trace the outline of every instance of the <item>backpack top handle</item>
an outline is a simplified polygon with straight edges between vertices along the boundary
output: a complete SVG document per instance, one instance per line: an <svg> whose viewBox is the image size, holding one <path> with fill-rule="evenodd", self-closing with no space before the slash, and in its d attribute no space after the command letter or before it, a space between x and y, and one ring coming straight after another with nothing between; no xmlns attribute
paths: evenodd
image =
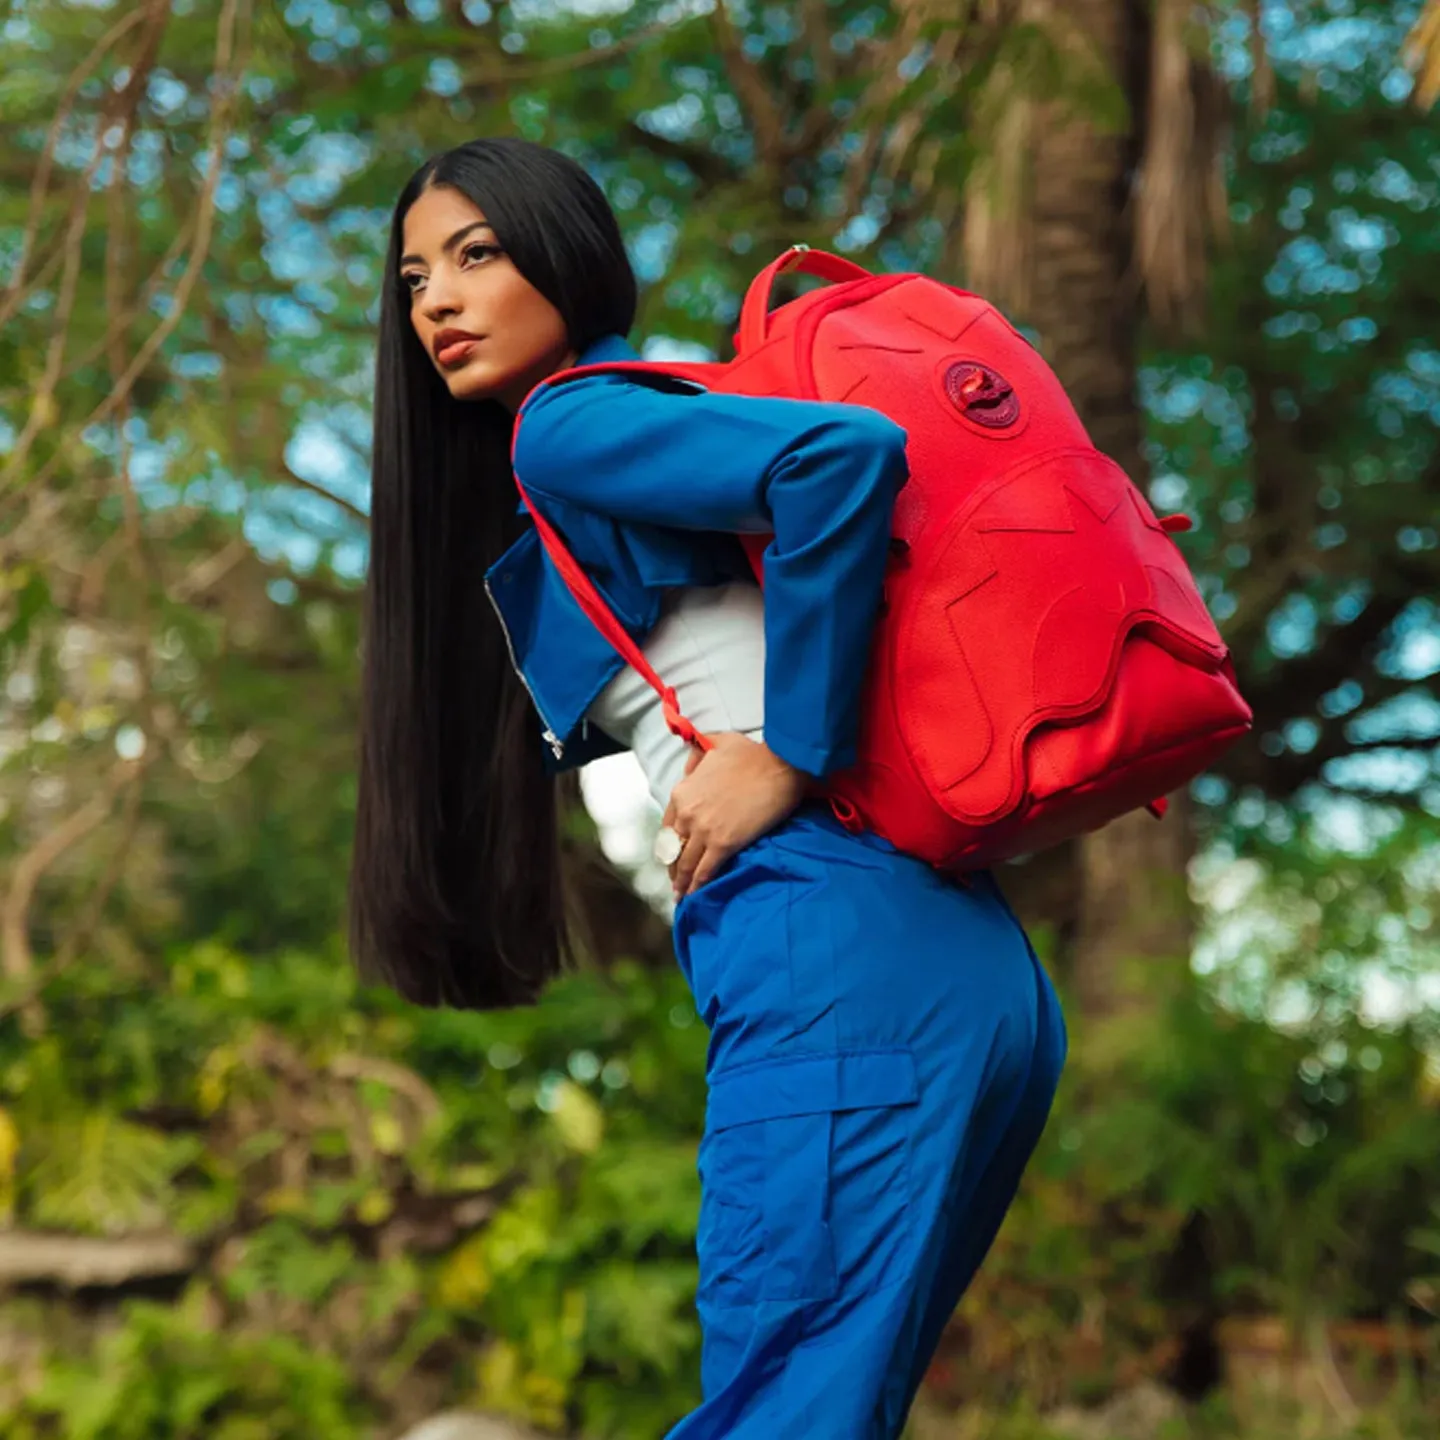
<svg viewBox="0 0 1440 1440"><path fill-rule="evenodd" d="M738 355L750 353L764 344L767 337L770 302L774 280L781 274L794 270L836 283L871 278L871 273L855 263L825 251L812 250L808 245L797 244L786 250L759 273L750 285L743 304L736 343Z"/></svg>

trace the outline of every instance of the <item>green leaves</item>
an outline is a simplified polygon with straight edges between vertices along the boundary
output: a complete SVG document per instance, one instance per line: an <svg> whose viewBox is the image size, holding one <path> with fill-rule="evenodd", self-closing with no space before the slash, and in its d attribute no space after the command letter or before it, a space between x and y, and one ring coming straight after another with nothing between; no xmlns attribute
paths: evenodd
<svg viewBox="0 0 1440 1440"><path fill-rule="evenodd" d="M136 28L102 52L63 123L22 295L0 329L0 465L32 419L39 428L0 524L0 869L9 874L140 737L153 764L133 802L45 869L26 918L37 974L6 979L13 1000L41 981L42 1033L0 1021L0 1212L16 1225L111 1237L155 1227L197 1240L204 1268L183 1308L134 1307L105 1344L44 1360L44 1380L5 1419L16 1440L342 1440L392 1430L415 1378L593 1440L659 1436L698 1394L693 1248L706 1038L679 974L628 965L566 978L535 1008L491 1015L415 1011L356 985L339 934L351 832L363 518L309 486L365 506L375 297L390 205L415 164L468 135L529 132L581 158L613 198L643 282L639 332L725 352L743 285L780 245L800 240L959 281L966 179L1013 135L1021 108L1057 100L1111 129L1124 125L1123 92L1067 14L1001 24L1007 6L727 5L737 44L725 46L716 13L641 0L622 8L257 4L201 284L115 414L86 427L123 366L167 318L193 236L213 115L217 6L175 1L148 57ZM1386 88L1407 16L1371 0L1344 17L1310 2L1285 9L1273 110L1235 119L1231 247L1218 257L1208 330L1194 346L1148 352L1144 389L1156 476L1202 523L1187 541L1269 729L1210 792L1218 837L1259 876L1241 903L1210 905L1204 988L1161 1017L1125 1072L1101 1080L1074 1061L1049 1137L971 1302L981 1351L969 1396L1096 1386L1164 1346L1186 1305L1393 1307L1433 1277L1434 1027L1369 1027L1355 1013L1382 983L1422 995L1435 954L1428 777L1368 812L1364 855L1319 846L1307 783L1386 795L1333 761L1382 749L1387 700L1425 698L1435 554L1436 132ZM0 287L22 246L35 171L62 87L120 16L118 7L31 0L0 28ZM143 65L127 156L85 178L97 135L119 142L113 107ZM67 300L65 238L75 204L86 223ZM1304 27L1335 63L1296 59ZM1229 6L1216 44L1234 46L1242 13ZM1408 754L1434 766L1414 725Z"/></svg>
<svg viewBox="0 0 1440 1440"><path fill-rule="evenodd" d="M241 1302L265 1293L299 1302L309 1309L319 1308L358 1267L354 1247L342 1235L316 1242L293 1221L284 1219L269 1223L246 1237L224 1280L224 1291Z"/></svg>
<svg viewBox="0 0 1440 1440"><path fill-rule="evenodd" d="M54 1029L37 1042L0 1028L0 1176L16 1225L113 1236L168 1230L202 1241L191 1312L136 1311L119 1341L82 1364L53 1355L42 1387L30 1390L26 1424L62 1424L96 1440L189 1440L193 1431L267 1440L297 1432L348 1436L352 1376L366 1375L373 1417L398 1404L416 1364L455 1367L455 1401L472 1398L558 1428L579 1423L595 1436L662 1430L694 1402L699 1336L691 1305L698 1184L693 1161L703 1105L704 1040L679 974L622 966L612 975L571 975L539 1006L494 1015L410 1011L385 992L358 992L343 960L292 951L267 963L212 942L175 952L156 986L139 990L98 969L55 977L41 994ZM290 1386L248 1386L249 1366L273 1361ZM650 1098L636 1094L630 1076L649 1070L669 1078Z"/></svg>
<svg viewBox="0 0 1440 1440"><path fill-rule="evenodd" d="M31 1199L27 1210L38 1225L81 1233L110 1234L157 1228L166 1221L173 1178L200 1155L204 1144L193 1135L167 1136L100 1109L77 1115L53 1117L35 1129L25 1148L31 1153L24 1185Z"/></svg>
<svg viewBox="0 0 1440 1440"><path fill-rule="evenodd" d="M21 1402L8 1431L17 1440L37 1440L57 1429L70 1440L157 1440L157 1436L219 1440L361 1440L360 1412L351 1382L336 1359L316 1354L293 1337L229 1335L217 1328L198 1288L179 1309L134 1302L126 1310L123 1326L101 1342L93 1364L58 1363L51 1368L36 1391Z"/></svg>
<svg viewBox="0 0 1440 1440"><path fill-rule="evenodd" d="M19 563L0 570L0 675L9 673L13 657L18 655L28 643L35 623L50 604L50 591L44 572L35 565Z"/></svg>
<svg viewBox="0 0 1440 1440"><path fill-rule="evenodd" d="M692 1266L680 1263L636 1265L626 1262L598 1263L584 1281L587 1304L587 1343L595 1359L613 1368L621 1385L640 1385L648 1372L672 1376L684 1373L699 1343L699 1330L693 1311L695 1276Z"/></svg>

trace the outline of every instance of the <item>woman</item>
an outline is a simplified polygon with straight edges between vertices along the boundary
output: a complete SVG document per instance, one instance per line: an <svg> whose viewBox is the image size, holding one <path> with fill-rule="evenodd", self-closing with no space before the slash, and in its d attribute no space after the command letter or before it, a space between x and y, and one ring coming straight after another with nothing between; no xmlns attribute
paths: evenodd
<svg viewBox="0 0 1440 1440"><path fill-rule="evenodd" d="M806 791L853 758L859 691L882 582L894 494L905 478L903 430L862 406L719 395L605 375L542 390L525 409L514 459L534 503L555 524L715 749L701 757L669 733L655 695L614 654L572 602L517 500L508 456L516 412L537 382L567 364L627 358L636 291L619 231L602 193L577 164L538 146L500 138L471 142L424 164L395 208L382 302L376 394L373 529L351 933L360 964L420 1004L489 1007L530 1001L561 965L563 945L553 774L601 754L633 748L682 848L674 861L676 955L711 1033L698 1241L703 1403L671 1431L672 1440L896 1437L942 1329L995 1234L1046 1118L1065 1053L1065 1033L1053 992L1022 930L987 873L960 887L873 836L848 834ZM735 534L771 531L763 608Z"/></svg>

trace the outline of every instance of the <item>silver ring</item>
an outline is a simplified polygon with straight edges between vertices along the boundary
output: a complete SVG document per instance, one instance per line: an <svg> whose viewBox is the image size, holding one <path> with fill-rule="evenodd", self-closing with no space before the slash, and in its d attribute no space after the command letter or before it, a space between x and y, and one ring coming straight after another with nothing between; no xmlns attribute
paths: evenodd
<svg viewBox="0 0 1440 1440"><path fill-rule="evenodd" d="M672 826L662 826L658 832L654 843L653 852L655 860L660 864L667 867L673 864L679 858L684 846L684 840Z"/></svg>

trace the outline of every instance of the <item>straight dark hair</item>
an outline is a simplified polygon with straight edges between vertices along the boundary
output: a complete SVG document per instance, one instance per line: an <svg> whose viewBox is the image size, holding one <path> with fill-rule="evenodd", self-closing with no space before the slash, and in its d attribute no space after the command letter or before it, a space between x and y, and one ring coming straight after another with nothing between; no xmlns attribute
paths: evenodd
<svg viewBox="0 0 1440 1440"><path fill-rule="evenodd" d="M362 978L384 982L418 1005L486 1009L531 1002L569 958L560 870L556 786L542 765L538 722L511 666L502 632L483 590L483 572L523 529L509 458L513 416L496 400L457 402L437 374L409 323L409 295L399 273L405 215L424 189L450 185L479 206L517 269L562 315L571 347L579 351L604 334L628 335L636 309L636 284L616 219L600 188L579 164L548 148L504 136L474 140L427 160L407 182L394 209L381 296L374 408L370 559L366 594L356 830L349 890L349 942Z"/></svg>

